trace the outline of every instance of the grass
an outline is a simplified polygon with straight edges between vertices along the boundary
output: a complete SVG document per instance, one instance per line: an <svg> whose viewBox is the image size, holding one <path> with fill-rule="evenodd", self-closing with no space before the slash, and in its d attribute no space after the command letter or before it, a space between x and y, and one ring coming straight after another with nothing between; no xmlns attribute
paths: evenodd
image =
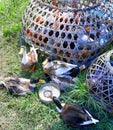
<svg viewBox="0 0 113 130"><path fill-rule="evenodd" d="M57 112L56 113L55 105L53 104L46 105L42 103L41 102L38 97L38 90L36 94L32 94L21 97L16 97L12 96L5 90L0 90L0 130L76 130L74 129L79 130L79 128L73 128L66 125L62 120ZM30 74L26 72L21 70L20 64L21 60L18 54L20 48L19 41L20 36L21 32L21 21L22 15L29 1L27 0L0 0L0 77L3 77L16 76L28 78L33 77L37 77L44 78L43 73L41 65L41 63L44 59L40 54L39 62L37 65L36 70L34 73ZM100 123L96 125L88 127L80 128L82 130L112 130L113 126L113 115L106 112L103 108L102 104L94 99L92 95L89 94L86 88L85 76L86 72L84 71L79 76L79 80L77 84L78 85L73 86L69 92L62 93L60 99L62 102L71 103L77 103L81 105L86 107L93 115L99 119L100 119ZM38 84L37 89L41 88Z"/></svg>

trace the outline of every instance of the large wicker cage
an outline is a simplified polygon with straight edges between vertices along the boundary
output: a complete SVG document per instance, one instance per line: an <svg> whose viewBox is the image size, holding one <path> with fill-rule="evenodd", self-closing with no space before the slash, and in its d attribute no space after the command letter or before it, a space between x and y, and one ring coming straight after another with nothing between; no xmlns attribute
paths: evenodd
<svg viewBox="0 0 113 130"><path fill-rule="evenodd" d="M87 86L90 91L94 94L96 98L102 101L105 105L107 110L113 112L113 50L112 50L108 52L107 52L100 56L95 60L93 62L89 68L86 78L87 82Z"/></svg>
<svg viewBox="0 0 113 130"><path fill-rule="evenodd" d="M22 22L23 26L24 37L25 41L29 44L33 44L40 50L44 53L49 55L53 53L57 55L58 59L71 63L75 64L80 65L84 64L87 65L96 57L101 53L106 46L111 40L113 36L113 4L112 0L58 0L56 3L56 0L47 1L45 0L30 0L30 2L23 16Z"/></svg>

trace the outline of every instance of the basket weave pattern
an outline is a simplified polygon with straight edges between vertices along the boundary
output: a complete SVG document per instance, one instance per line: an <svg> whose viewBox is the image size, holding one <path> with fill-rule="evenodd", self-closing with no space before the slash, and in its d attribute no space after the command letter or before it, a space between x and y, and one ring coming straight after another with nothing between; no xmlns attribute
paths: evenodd
<svg viewBox="0 0 113 130"><path fill-rule="evenodd" d="M105 53L96 59L89 68L86 78L87 80L87 86L88 88L98 99L103 101L106 105L107 106L109 106L109 110L112 110L113 112L113 50L110 51Z"/></svg>
<svg viewBox="0 0 113 130"><path fill-rule="evenodd" d="M59 1L56 6L52 4L52 2L49 3L45 1L31 0L23 16L22 23L23 24L24 36L25 41L29 44L34 44L40 50L44 53L49 55L49 54L53 53L57 55L58 59L71 63L80 65L83 64L87 65L93 59L99 55L103 50L109 42L113 36L113 2L110 1L112 0L108 0L108 2L101 2L105 0L98 1L100 0L92 0L92 2L89 1L91 0L87 0L81 1L82 0L77 0L73 3L74 0L69 1L63 0L64 1L59 0Z"/></svg>

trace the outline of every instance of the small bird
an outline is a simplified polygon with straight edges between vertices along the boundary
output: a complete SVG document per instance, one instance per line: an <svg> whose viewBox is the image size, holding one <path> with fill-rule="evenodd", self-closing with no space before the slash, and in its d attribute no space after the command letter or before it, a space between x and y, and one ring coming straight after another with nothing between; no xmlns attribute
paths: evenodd
<svg viewBox="0 0 113 130"><path fill-rule="evenodd" d="M83 65L79 67L79 66L64 62L65 61L56 60L56 56L53 54L51 55L50 56L50 57L45 60L42 64L43 68L43 70L47 79L51 81L55 81L53 82L57 83L61 90L65 90L66 87L70 84L74 83L73 81L73 77L76 77L79 73L81 70L85 69L85 65Z"/></svg>
<svg viewBox="0 0 113 130"><path fill-rule="evenodd" d="M56 104L58 112L59 112L65 123L67 123L69 125L74 126L72 127L83 126L88 125L95 124L100 121L98 120L93 118L92 116L87 110L80 106L76 104L68 105L69 104L62 105L58 99L59 98L57 98L53 96L52 98L54 103Z"/></svg>
<svg viewBox="0 0 113 130"><path fill-rule="evenodd" d="M36 64L38 61L38 55L36 51L37 49L32 45L31 49L30 47L30 52L27 53L26 48L26 46L21 46L21 48L19 54L21 56L22 56L21 66L23 70L24 69L29 72L33 72L35 68Z"/></svg>
<svg viewBox="0 0 113 130"><path fill-rule="evenodd" d="M33 78L29 79L23 78L16 78L10 77L12 78L8 77L10 78L5 78L4 81L1 81L0 85L2 89L3 87L7 89L11 95L24 95L29 92L35 92L36 88L36 83L43 83L41 84L45 83L45 81L38 78Z"/></svg>

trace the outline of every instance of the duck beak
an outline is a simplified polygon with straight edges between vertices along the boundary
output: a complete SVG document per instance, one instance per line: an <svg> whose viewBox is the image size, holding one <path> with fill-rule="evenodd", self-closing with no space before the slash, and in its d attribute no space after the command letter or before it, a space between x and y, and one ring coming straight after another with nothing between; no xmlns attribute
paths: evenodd
<svg viewBox="0 0 113 130"><path fill-rule="evenodd" d="M85 67L87 66L83 65L78 68L81 70L83 70L87 68Z"/></svg>
<svg viewBox="0 0 113 130"><path fill-rule="evenodd" d="M49 63L47 58L42 64L43 67L47 65Z"/></svg>
<svg viewBox="0 0 113 130"><path fill-rule="evenodd" d="M41 78L38 83L43 84L47 83L44 81L46 80L41 80Z"/></svg>
<svg viewBox="0 0 113 130"><path fill-rule="evenodd" d="M24 47L21 47L19 52L19 56L23 56L24 52Z"/></svg>

